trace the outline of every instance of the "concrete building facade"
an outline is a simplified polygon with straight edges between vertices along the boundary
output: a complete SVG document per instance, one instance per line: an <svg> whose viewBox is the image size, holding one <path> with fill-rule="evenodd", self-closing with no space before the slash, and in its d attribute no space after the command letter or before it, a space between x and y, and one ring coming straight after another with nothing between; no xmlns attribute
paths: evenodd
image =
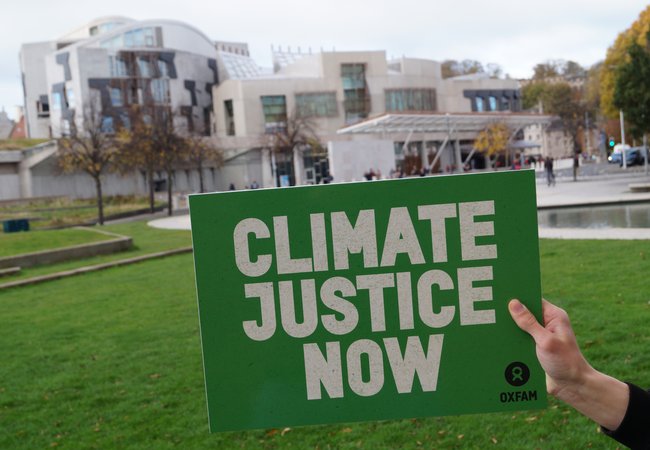
<svg viewBox="0 0 650 450"><path fill-rule="evenodd" d="M102 114L102 127L111 132L121 126L129 126L128 110L133 104L167 106L178 115L182 125L190 131L199 130L208 134L212 104L212 86L218 83L216 44L200 31L188 24L169 20L136 21L120 17L109 17L94 21L54 41L22 45L20 57L25 97L25 113L29 137L40 138L59 137L68 133L73 119L79 126L87 112Z"/></svg>
<svg viewBox="0 0 650 450"><path fill-rule="evenodd" d="M309 54L274 51L274 71L262 71L250 59L240 57L222 70L223 80L214 90L212 135L221 147L235 150L240 159L251 158L250 151L264 166L244 178L250 180L261 175L265 186L279 185L282 176L291 175L292 183L319 183L326 175L321 166L322 155L293 154L294 167L288 167L269 151L271 136L295 117L309 119L323 145L328 145L331 153L340 141L376 139L368 136L361 137L337 134L341 128L382 114L401 113L431 114L442 113L508 114L522 110L517 80L491 78L484 74L443 79L440 64L435 61L411 58L387 60L385 51L349 52L324 52ZM382 137L393 142L395 149L395 163L393 169L411 172L429 163L447 136L441 133L411 133L405 132ZM458 137L464 155L469 154L476 133ZM447 156L440 161L439 170L461 163ZM226 175L225 185L234 182L240 172ZM367 164L371 169L374 163L371 159Z"/></svg>

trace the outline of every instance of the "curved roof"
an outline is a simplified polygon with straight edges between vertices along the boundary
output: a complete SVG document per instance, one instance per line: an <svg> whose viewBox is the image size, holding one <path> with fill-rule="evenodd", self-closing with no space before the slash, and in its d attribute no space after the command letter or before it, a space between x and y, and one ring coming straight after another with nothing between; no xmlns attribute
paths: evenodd
<svg viewBox="0 0 650 450"><path fill-rule="evenodd" d="M58 41L63 41L71 39L82 39L90 37L89 30L93 27L108 23L127 24L135 21L136 20L123 16L102 16L104 17L97 18L67 33L59 38Z"/></svg>
<svg viewBox="0 0 650 450"><path fill-rule="evenodd" d="M213 49L216 55L216 48L213 41L201 31L195 27L184 22L174 20L164 19L160 20L150 19L149 20L137 21L131 20L127 23L117 27L103 34L89 37L73 44L71 47L78 47L96 44L102 41L107 40L134 29L150 26L161 26L168 25L179 26L185 28L198 36L202 39ZM162 48L168 48L170 47L164 46Z"/></svg>

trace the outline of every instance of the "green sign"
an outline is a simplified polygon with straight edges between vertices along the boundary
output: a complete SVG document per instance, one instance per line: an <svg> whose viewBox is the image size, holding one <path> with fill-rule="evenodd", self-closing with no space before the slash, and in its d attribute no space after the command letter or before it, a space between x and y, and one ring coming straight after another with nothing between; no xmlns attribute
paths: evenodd
<svg viewBox="0 0 650 450"><path fill-rule="evenodd" d="M530 409L546 407L545 377L535 355L533 341L515 326L506 308L509 300L517 297L541 318L541 296L534 171L519 171L262 190L238 191L190 196L190 207L210 429L224 431L354 421Z"/></svg>

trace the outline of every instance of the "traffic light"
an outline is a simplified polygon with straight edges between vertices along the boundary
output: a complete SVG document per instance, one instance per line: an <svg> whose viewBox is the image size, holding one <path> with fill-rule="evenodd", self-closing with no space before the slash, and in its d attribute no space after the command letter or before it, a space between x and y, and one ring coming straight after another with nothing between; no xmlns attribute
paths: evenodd
<svg viewBox="0 0 650 450"><path fill-rule="evenodd" d="M608 145L611 149L612 148L615 146L615 141L614 137L610 136L608 140Z"/></svg>

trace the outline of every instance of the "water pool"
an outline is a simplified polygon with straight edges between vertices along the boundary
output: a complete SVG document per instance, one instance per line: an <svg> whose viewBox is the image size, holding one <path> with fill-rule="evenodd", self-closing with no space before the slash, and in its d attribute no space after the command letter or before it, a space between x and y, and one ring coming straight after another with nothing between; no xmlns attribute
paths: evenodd
<svg viewBox="0 0 650 450"><path fill-rule="evenodd" d="M547 209L538 211L538 223L541 228L589 228L593 229L610 228L650 228L650 202L640 204L602 205L595 206Z"/></svg>

